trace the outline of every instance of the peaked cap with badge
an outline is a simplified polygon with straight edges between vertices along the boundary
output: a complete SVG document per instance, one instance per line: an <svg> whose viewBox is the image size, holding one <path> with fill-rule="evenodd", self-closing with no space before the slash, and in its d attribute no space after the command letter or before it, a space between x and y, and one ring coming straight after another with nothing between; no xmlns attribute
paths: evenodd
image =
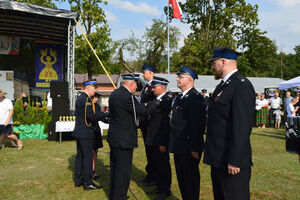
<svg viewBox="0 0 300 200"><path fill-rule="evenodd" d="M82 84L85 86L92 85L90 86L96 87L97 85L96 79L92 79L87 81L86 81Z"/></svg>
<svg viewBox="0 0 300 200"><path fill-rule="evenodd" d="M238 56L242 55L242 54L237 52L230 48L226 47L215 47L214 49L214 53L212 57L211 56L210 61L213 61L217 59L222 58L237 60Z"/></svg>
<svg viewBox="0 0 300 200"><path fill-rule="evenodd" d="M183 65L183 66L177 74L177 75L184 74L190 75L193 79L198 79L197 73L195 68L189 66Z"/></svg>
<svg viewBox="0 0 300 200"><path fill-rule="evenodd" d="M140 75L136 73L129 73L127 74L123 74L121 75L124 81L125 80L133 80L138 81L139 79L139 77Z"/></svg>
<svg viewBox="0 0 300 200"><path fill-rule="evenodd" d="M152 85L150 86L154 87L158 85L163 85L167 86L169 82L167 79L160 77L154 76L152 83Z"/></svg>
<svg viewBox="0 0 300 200"><path fill-rule="evenodd" d="M156 67L155 66L150 64L144 63L142 67L141 72L148 70L148 71L152 71L152 72L156 73Z"/></svg>

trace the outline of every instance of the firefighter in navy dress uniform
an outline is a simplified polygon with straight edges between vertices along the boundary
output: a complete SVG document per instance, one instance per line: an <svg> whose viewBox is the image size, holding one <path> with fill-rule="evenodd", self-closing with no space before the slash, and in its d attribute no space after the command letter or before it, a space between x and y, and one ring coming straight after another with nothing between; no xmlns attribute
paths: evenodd
<svg viewBox="0 0 300 200"><path fill-rule="evenodd" d="M167 198L171 194L170 190L171 186L171 169L169 159L168 145L169 139L169 130L170 132L169 123L169 115L171 108L171 99L166 92L167 85L169 81L163 78L158 77L154 77L152 84L152 90L156 97L156 100L160 100L160 105L155 112L150 115L148 124L147 135L145 139L145 144L148 145L150 161L152 165L153 169L153 177L157 187L156 189L146 192L149 194L159 194L154 200L162 200Z"/></svg>
<svg viewBox="0 0 300 200"><path fill-rule="evenodd" d="M137 127L139 123L138 115L148 115L155 111L157 106L156 103L152 102L145 104L140 104L132 93L136 91L137 85L136 81L138 80L139 74L126 74L122 75L123 79L122 85L117 89L112 92L109 99L110 121L107 140L110 146L110 193L109 200L122 200L127 198L127 193L129 186L131 174L133 149L137 147Z"/></svg>
<svg viewBox="0 0 300 200"><path fill-rule="evenodd" d="M156 71L156 67L152 65L144 63L141 70L143 78L147 81L148 81L146 85L143 88L141 92L139 97L140 99L140 103L146 103L151 101L156 98L151 89L152 89L152 81ZM145 167L146 175L143 179L142 182L144 182L146 187L147 186L153 186L155 183L154 179L152 175L153 173L153 169L151 161L149 157L149 148L147 144L145 143L145 139L147 135L148 120L148 116L141 116L140 118L140 122L139 126L142 132L145 148L145 150L147 162Z"/></svg>
<svg viewBox="0 0 300 200"><path fill-rule="evenodd" d="M211 166L211 176L215 200L245 200L250 199L249 189L249 185L251 174L252 157L250 141L250 136L252 129L255 110L255 91L250 81L240 74L237 70L237 58L240 54L229 48L225 47L216 47L212 59L211 57L212 64L211 68L215 71L215 79L223 79L217 87L212 95L208 110L207 136L205 145L204 162Z"/></svg>
<svg viewBox="0 0 300 200"><path fill-rule="evenodd" d="M198 78L194 68L187 66L183 66L177 74L177 86L181 89L182 93L175 97L172 103L172 109L170 115L170 131L169 152L174 154L174 159L177 177L178 182L181 194L183 200L199 200L200 184L199 164L204 147L204 141L203 136L205 129L205 111L204 98L194 87L194 80Z"/></svg>
<svg viewBox="0 0 300 200"><path fill-rule="evenodd" d="M75 186L78 187L83 185L84 189L90 190L102 188L102 186L96 185L92 180L93 145L93 140L94 136L93 129L93 123L100 120L105 117L103 113L99 112L98 114L95 110L95 106L91 99L91 98L95 93L96 81L94 80L84 82L84 90L82 94L76 99L75 108L75 117L76 115L75 127L72 136L76 138L77 150L75 161Z"/></svg>

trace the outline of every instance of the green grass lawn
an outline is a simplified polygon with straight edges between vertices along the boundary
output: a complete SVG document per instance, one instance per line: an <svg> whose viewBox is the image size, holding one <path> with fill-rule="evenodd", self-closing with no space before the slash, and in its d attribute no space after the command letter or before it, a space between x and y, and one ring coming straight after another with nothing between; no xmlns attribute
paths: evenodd
<svg viewBox="0 0 300 200"><path fill-rule="evenodd" d="M104 142L105 147L99 150L96 172L100 175L100 179L95 182L104 185L104 189L93 191L84 191L83 188L75 188L73 180L74 162L76 151L76 145L75 141L63 141L62 145L57 142L51 142L35 139L37 140L24 140L24 149L19 151L15 148L10 147L0 150L0 199L7 200L49 200L78 200L82 199L91 200L101 200L108 199L109 191L109 148L107 142ZM286 153L285 149L284 130L269 129L258 129L254 128L251 138L252 143L254 168L252 168L251 191L251 199L256 200L264 199L275 200L300 200L300 165L295 154ZM142 138L139 136L139 148L134 150L133 166L132 177L128 194L131 199L145 200L154 198L145 192L153 188L144 188L138 181L144 177L145 156ZM200 199L213 199L210 175L210 167L200 162L201 182ZM173 157L171 155L172 175L172 196L168 199L181 199L174 168Z"/></svg>

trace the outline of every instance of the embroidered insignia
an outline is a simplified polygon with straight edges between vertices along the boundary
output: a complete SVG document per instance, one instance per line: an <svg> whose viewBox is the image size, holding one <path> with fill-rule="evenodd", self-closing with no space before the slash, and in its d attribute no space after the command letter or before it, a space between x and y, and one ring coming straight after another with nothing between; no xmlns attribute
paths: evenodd
<svg viewBox="0 0 300 200"><path fill-rule="evenodd" d="M231 80L230 79L225 82L226 85L230 84Z"/></svg>

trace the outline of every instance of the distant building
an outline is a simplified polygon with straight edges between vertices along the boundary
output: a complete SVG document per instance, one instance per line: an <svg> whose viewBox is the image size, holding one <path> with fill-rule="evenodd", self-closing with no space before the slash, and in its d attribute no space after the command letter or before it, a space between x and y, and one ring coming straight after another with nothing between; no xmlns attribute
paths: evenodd
<svg viewBox="0 0 300 200"><path fill-rule="evenodd" d="M100 75L93 75L92 78L97 80L97 86L96 90L101 94L100 101L100 105L103 107L108 107L108 100L110 95L115 88L109 79L107 75L103 74L98 74ZM82 91L84 88L83 83L88 80L88 74L76 74L74 75L75 79L75 89L79 91ZM119 79L119 75L111 75L111 78L116 86Z"/></svg>
<svg viewBox="0 0 300 200"><path fill-rule="evenodd" d="M247 77L253 85L256 92L263 93L265 87L273 86L277 87L279 84L285 80L278 78L258 77ZM195 86L194 86L200 93L202 89L206 89L208 93L212 93L215 89L217 85L222 81L220 80L215 80L214 76L212 75L198 75L198 79L195 80ZM167 90L173 92L180 92L180 90L177 86L177 80L176 82L177 74L175 73L168 74L162 73L158 73L154 75L157 76L165 78L169 80L169 82ZM141 82L146 83L142 76L140 76ZM120 80L117 82L120 83Z"/></svg>

